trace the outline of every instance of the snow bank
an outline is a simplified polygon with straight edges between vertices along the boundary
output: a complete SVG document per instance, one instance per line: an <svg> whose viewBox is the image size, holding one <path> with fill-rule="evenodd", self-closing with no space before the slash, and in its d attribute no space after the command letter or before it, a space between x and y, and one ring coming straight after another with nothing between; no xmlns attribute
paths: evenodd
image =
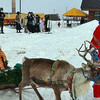
<svg viewBox="0 0 100 100"><path fill-rule="evenodd" d="M91 40L92 36L94 30L98 24L99 23L95 20L79 26L78 26L74 28L58 28L56 22L52 22L53 24L52 30L52 34L39 33L29 34L24 33L23 31L23 29L21 35L20 33L16 33L16 30L7 28L8 27L4 27L4 30L5 34L0 34L0 45L1 45L4 52L5 52L9 62L9 66L13 67L16 63L22 63L22 60L24 56L31 58L35 57L36 58L40 57L44 58L55 59L61 59L69 61L72 64L77 68L81 67L81 63L85 61L80 57L79 56L76 50L76 48L79 48L84 41L87 40ZM18 100L18 94L14 94L16 93L9 91L7 92L0 92L0 100ZM46 100L55 100L53 92L51 89L45 89L41 88L39 90L45 99ZM24 90L23 95L23 100L30 100L35 99L33 100L38 100L37 96L36 95L33 90ZM83 97L80 98L80 100L91 100L93 99L92 94L92 87L89 92ZM62 100L70 100L70 96L69 96L68 92L63 92L62 95Z"/></svg>

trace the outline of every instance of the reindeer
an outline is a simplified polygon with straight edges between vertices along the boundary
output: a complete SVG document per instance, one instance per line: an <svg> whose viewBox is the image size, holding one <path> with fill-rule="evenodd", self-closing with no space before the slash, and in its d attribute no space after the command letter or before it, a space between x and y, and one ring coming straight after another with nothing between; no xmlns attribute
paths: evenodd
<svg viewBox="0 0 100 100"><path fill-rule="evenodd" d="M86 58L86 56L88 53L92 56L89 50L84 44L85 48L83 56L80 52L83 52L81 51L82 45L79 49L79 51L77 48L78 54L88 63L86 64L82 64L83 67L81 68L76 68L72 65L66 61L62 60L57 61L58 62L53 70L53 68L52 68L56 61L55 60L48 59L42 58L32 58L30 59L25 57L22 66L22 80L19 85L19 100L22 100L22 89L26 86L31 84L32 87L36 93L39 99L40 100L44 100L43 98L38 91L36 87L37 86L42 86L46 88L51 88L53 89L55 94L56 100L61 100L61 98L60 96L62 91L67 91L68 89L73 100L76 100L73 95L72 86L74 83L76 94L76 96L79 96L85 93L89 90L89 85L90 81L89 78L91 79L95 79L100 73L96 66L100 66L97 64L92 63L91 61ZM83 76L83 71L86 74L84 75ZM96 81L99 82L100 82L100 80ZM83 77L86 76L86 78ZM70 87L71 85L71 89Z"/></svg>

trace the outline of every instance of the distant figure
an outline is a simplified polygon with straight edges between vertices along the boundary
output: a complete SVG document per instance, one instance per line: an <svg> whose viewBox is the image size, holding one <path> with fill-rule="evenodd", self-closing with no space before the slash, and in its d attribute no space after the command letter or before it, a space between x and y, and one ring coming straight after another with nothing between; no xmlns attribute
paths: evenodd
<svg viewBox="0 0 100 100"><path fill-rule="evenodd" d="M28 12L27 20L28 18L27 27L28 31L34 33L35 31L33 23L34 19L34 14L32 12Z"/></svg>
<svg viewBox="0 0 100 100"><path fill-rule="evenodd" d="M52 28L52 24L51 20L48 20L47 23L47 32L51 32L50 31Z"/></svg>
<svg viewBox="0 0 100 100"><path fill-rule="evenodd" d="M37 13L36 18L36 28L35 26L37 34L39 31L40 33L40 17Z"/></svg>
<svg viewBox="0 0 100 100"><path fill-rule="evenodd" d="M23 22L24 32L27 33L28 33L27 24L28 21L27 16L24 16Z"/></svg>
<svg viewBox="0 0 100 100"><path fill-rule="evenodd" d="M45 32L48 32L47 24L49 19L49 15L45 15L45 23L44 21L45 28Z"/></svg>
<svg viewBox="0 0 100 100"><path fill-rule="evenodd" d="M7 65L7 60L5 54L1 49L1 46L0 49L0 70L2 70L8 68Z"/></svg>
<svg viewBox="0 0 100 100"><path fill-rule="evenodd" d="M80 23L81 24L85 23L85 20L82 16Z"/></svg>
<svg viewBox="0 0 100 100"><path fill-rule="evenodd" d="M21 17L20 12L17 12L16 19L16 27L17 33L21 33L21 30L20 32L21 28Z"/></svg>
<svg viewBox="0 0 100 100"><path fill-rule="evenodd" d="M42 17L40 20L40 32L44 32L44 19Z"/></svg>
<svg viewBox="0 0 100 100"><path fill-rule="evenodd" d="M58 27L60 27L61 23L59 21L58 23Z"/></svg>
<svg viewBox="0 0 100 100"><path fill-rule="evenodd" d="M5 14L3 12L3 8L0 8L0 22L1 32L0 33L4 34L3 29L3 25Z"/></svg>

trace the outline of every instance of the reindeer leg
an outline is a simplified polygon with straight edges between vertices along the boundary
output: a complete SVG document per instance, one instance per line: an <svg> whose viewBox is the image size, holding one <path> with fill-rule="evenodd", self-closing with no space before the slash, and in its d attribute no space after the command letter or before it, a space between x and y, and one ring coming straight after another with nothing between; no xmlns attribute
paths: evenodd
<svg viewBox="0 0 100 100"><path fill-rule="evenodd" d="M19 85L19 100L22 100L22 93L23 85L22 81Z"/></svg>
<svg viewBox="0 0 100 100"><path fill-rule="evenodd" d="M19 82L19 100L22 100L22 89L26 86L30 84L31 83L25 83L21 82L20 84Z"/></svg>
<svg viewBox="0 0 100 100"><path fill-rule="evenodd" d="M40 100L44 100L38 91L35 84L32 83L31 85L34 90L38 96Z"/></svg>
<svg viewBox="0 0 100 100"><path fill-rule="evenodd" d="M58 86L53 86L53 88L56 98L56 100L61 100L60 93L61 95L61 93L57 87Z"/></svg>

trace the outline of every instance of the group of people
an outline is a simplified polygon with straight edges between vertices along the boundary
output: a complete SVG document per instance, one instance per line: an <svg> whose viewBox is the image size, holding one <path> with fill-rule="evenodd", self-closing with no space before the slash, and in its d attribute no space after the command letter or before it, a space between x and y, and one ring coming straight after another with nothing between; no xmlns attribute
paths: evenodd
<svg viewBox="0 0 100 100"><path fill-rule="evenodd" d="M35 17L33 13L34 12L29 12L28 15L24 16L23 22L24 32L26 33L30 32L33 33L38 32L36 33L41 32L45 32L50 31L50 29L49 31L47 25L49 18L49 16L47 15L45 15L45 18L39 18L41 17L37 14ZM16 27L17 33L21 33L20 29L21 31L21 17L20 12L17 12L15 23L16 23Z"/></svg>
<svg viewBox="0 0 100 100"><path fill-rule="evenodd" d="M49 23L48 19L49 21L49 15L45 15L45 17L43 18L39 18L41 17L37 14L38 15L34 16L33 12L29 12L28 15L24 16L24 18L22 22L20 11L19 13L19 10L16 14L16 18L15 19L14 24L16 27L16 31L17 33L21 33L22 25L24 29L25 34L26 33L31 32L31 33L38 32L36 33L41 32L46 32L50 31L50 27L48 27L48 21ZM4 23L4 19L5 15L3 11L3 8L0 8L0 22L1 32L0 33L4 34L3 28L4 24L3 26Z"/></svg>

